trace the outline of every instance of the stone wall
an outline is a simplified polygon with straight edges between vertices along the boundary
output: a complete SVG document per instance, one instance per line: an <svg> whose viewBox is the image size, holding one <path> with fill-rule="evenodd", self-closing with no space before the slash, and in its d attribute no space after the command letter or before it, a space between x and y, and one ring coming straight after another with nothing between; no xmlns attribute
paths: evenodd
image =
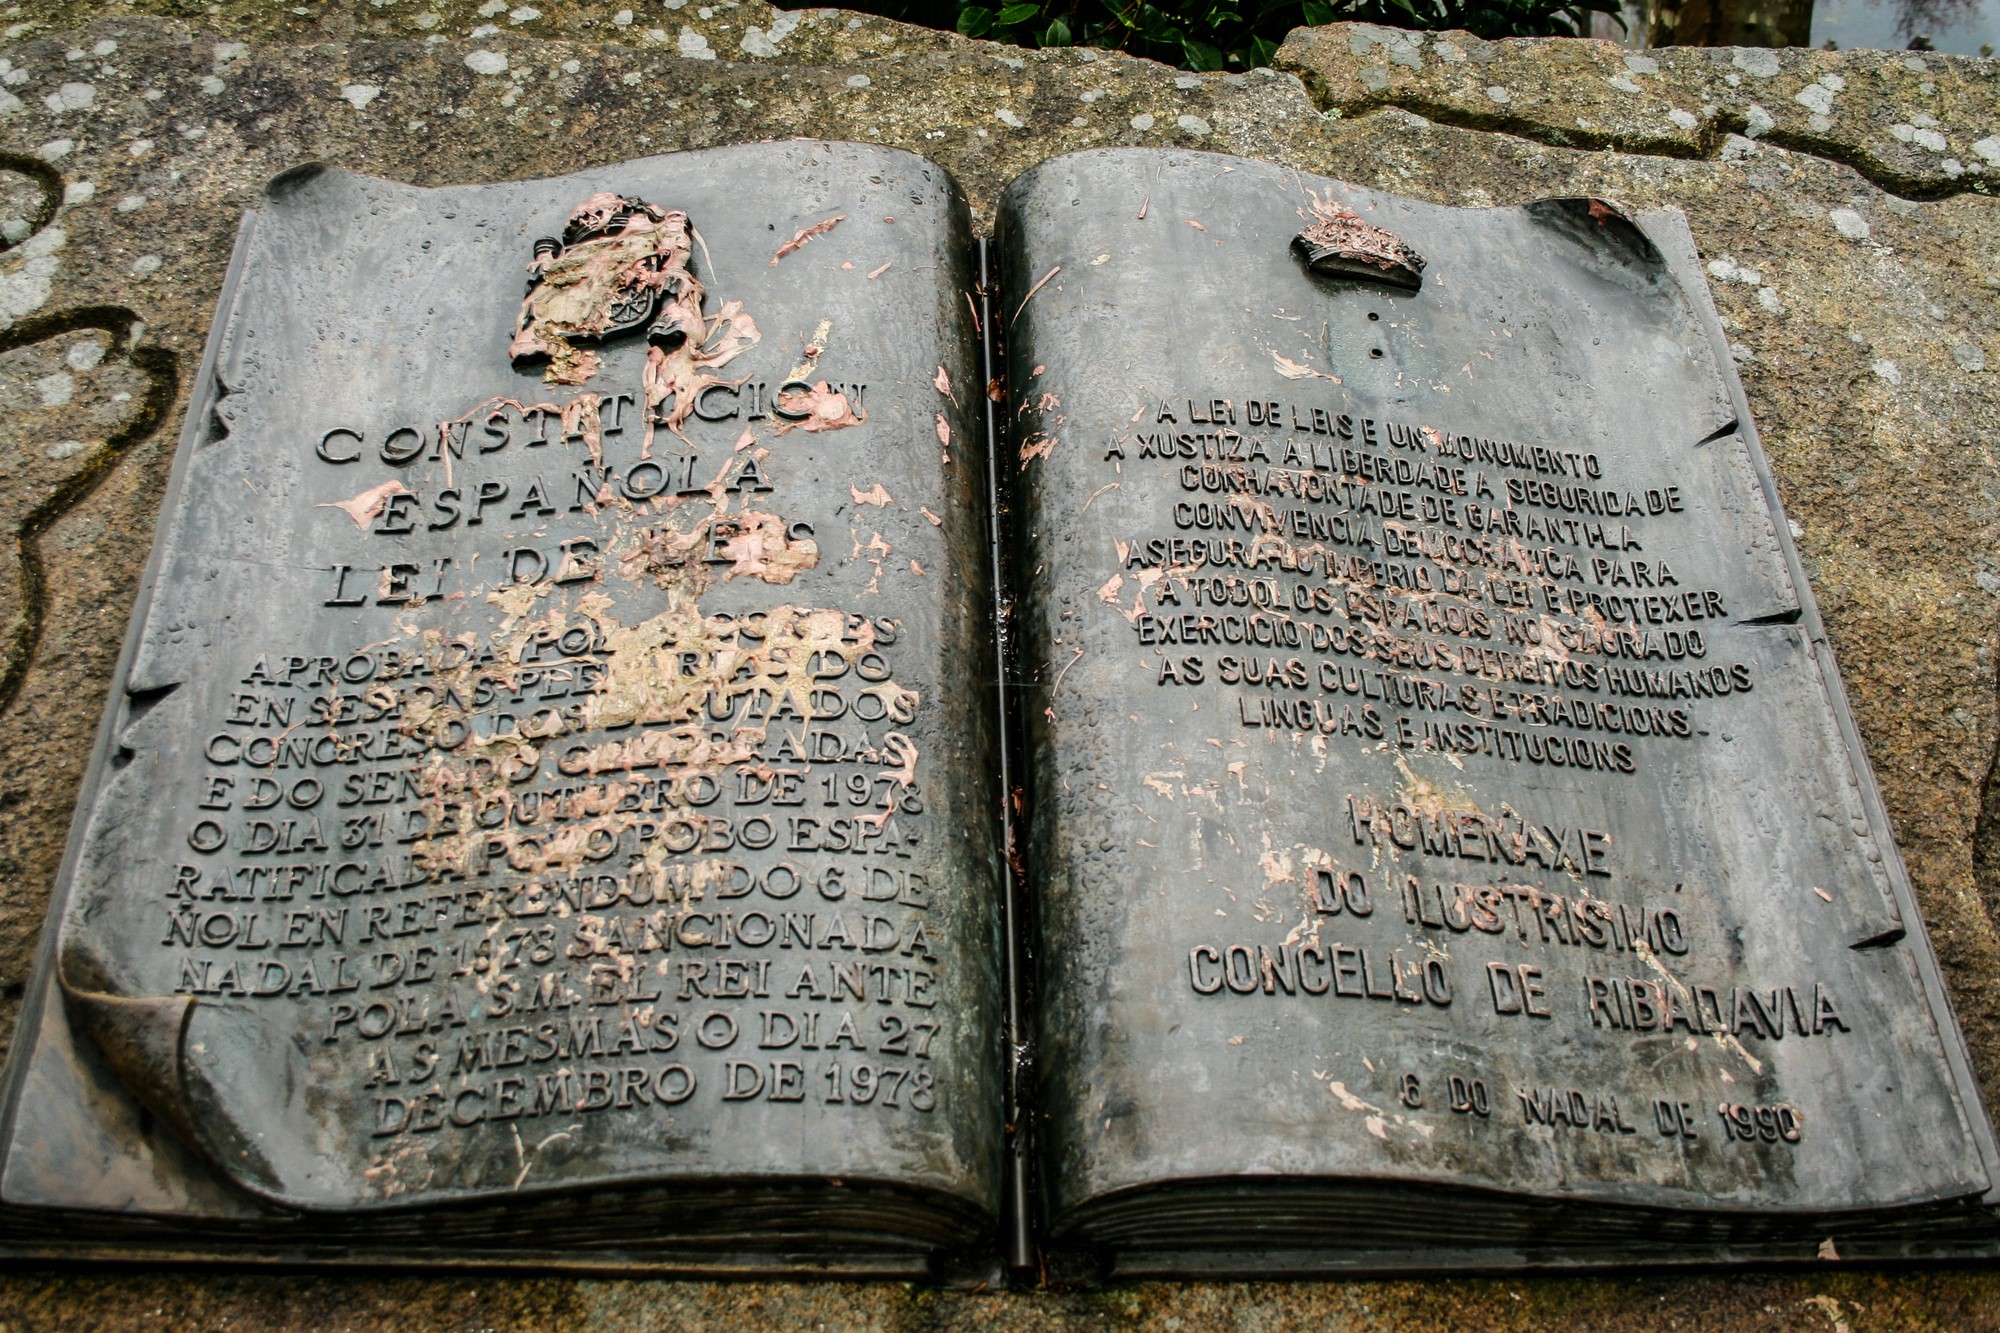
<svg viewBox="0 0 2000 1333"><path fill-rule="evenodd" d="M1273 71L1199 76L1107 53L1020 51L831 10L780 13L764 4L540 0L547 9L426 0L77 3L0 7L0 436L0 886L0 1022L12 1024L146 549L178 426L239 215L271 174L312 159L426 185L556 173L650 153L797 134L882 142L926 154L956 174L984 220L1002 183L1045 156L1105 144L1177 145L1245 154L1441 203L1486 206L1582 192L1687 212L1989 1101L1999 1101L2000 783L1995 783L1995 614L2000 595L2000 471L1989 436L2000 411L2000 64L1931 54L1676 49L1632 57L1603 42L1498 42L1346 26L1294 33ZM880 1287L92 1272L0 1274L0 1328L525 1328L658 1327L1253 1329L1441 1327L2000 1327L2000 1281L1981 1271L1827 1271L1717 1277L1362 1284L1139 1286L1092 1294L970 1295Z"/></svg>

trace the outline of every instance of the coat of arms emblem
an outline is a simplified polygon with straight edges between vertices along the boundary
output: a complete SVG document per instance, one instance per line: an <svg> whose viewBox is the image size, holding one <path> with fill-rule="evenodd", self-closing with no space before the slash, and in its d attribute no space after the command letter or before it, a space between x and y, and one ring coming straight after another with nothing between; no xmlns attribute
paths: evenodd
<svg viewBox="0 0 2000 1333"><path fill-rule="evenodd" d="M692 228L686 212L659 208L638 199L602 191L573 208L561 239L536 240L528 287L509 352L517 368L545 362L544 381L555 384L585 384L601 363L598 353L583 347L643 327L651 344L670 354L704 337L703 288L690 269Z"/></svg>
<svg viewBox="0 0 2000 1333"><path fill-rule="evenodd" d="M1426 259L1394 233L1365 221L1354 210L1338 202L1313 196L1313 219L1293 240L1292 247L1305 258L1311 271L1332 278L1358 279L1413 291L1420 290Z"/></svg>

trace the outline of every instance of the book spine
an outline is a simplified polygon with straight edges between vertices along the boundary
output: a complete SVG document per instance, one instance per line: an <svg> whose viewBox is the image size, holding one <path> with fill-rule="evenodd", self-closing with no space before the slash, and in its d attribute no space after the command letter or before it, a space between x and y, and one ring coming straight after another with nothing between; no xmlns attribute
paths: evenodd
<svg viewBox="0 0 2000 1333"><path fill-rule="evenodd" d="M1006 1265L1017 1276L1031 1275L1037 1266L1034 1240L1035 1202L1031 1108L1032 1049L1024 887L1019 869L1019 849L1024 843L1019 825L1016 717L1010 690L1011 577L1004 555L1007 509L1002 456L1006 421L995 391L1002 373L1000 331L993 318L999 269L988 237L977 239L978 307L987 471L990 556L993 594L995 673L1001 777L1003 983L1005 990L1004 1153L1003 1246Z"/></svg>

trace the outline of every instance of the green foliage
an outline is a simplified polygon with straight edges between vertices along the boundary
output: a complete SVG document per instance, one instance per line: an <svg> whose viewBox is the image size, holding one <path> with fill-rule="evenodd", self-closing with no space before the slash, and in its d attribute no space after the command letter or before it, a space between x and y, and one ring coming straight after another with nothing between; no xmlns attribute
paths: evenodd
<svg viewBox="0 0 2000 1333"><path fill-rule="evenodd" d="M1466 29L1483 38L1583 35L1593 13L1619 15L1618 0L1044 0L845 0L846 6L896 19L1028 47L1086 46L1120 50L1203 72L1269 65L1278 44L1293 27L1351 20L1419 30Z"/></svg>

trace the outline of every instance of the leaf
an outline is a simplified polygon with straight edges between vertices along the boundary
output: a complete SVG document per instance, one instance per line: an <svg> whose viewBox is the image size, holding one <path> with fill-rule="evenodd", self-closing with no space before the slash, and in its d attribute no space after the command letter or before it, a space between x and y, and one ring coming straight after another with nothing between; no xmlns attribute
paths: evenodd
<svg viewBox="0 0 2000 1333"><path fill-rule="evenodd" d="M1180 42L1190 68L1199 71L1214 71L1222 69L1224 62L1221 53L1212 45L1184 36Z"/></svg>
<svg viewBox="0 0 2000 1333"><path fill-rule="evenodd" d="M1042 45L1046 47L1066 47L1072 45L1072 36L1070 28L1061 18L1052 19L1042 37Z"/></svg>
<svg viewBox="0 0 2000 1333"><path fill-rule="evenodd" d="M1007 6L999 11L995 18L997 24L1003 26L1013 26L1039 16L1039 5L1034 3L1020 3Z"/></svg>
<svg viewBox="0 0 2000 1333"><path fill-rule="evenodd" d="M982 6L968 6L960 14L956 26L959 33L966 36L976 38L986 35L993 26L993 12Z"/></svg>

